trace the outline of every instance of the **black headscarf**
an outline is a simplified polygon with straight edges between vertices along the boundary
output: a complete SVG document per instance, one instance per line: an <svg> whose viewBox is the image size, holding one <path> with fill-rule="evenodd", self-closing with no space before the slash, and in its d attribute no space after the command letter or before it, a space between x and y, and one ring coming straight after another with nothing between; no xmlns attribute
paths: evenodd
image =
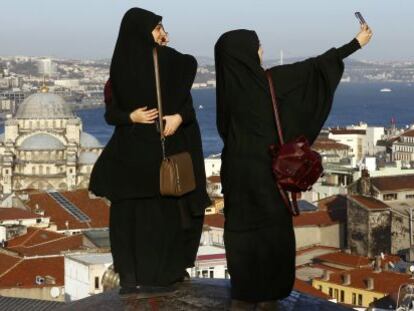
<svg viewBox="0 0 414 311"><path fill-rule="evenodd" d="M252 134L263 135L261 124L256 123L269 116L263 114L262 108L270 107L271 103L269 100L268 88L264 69L261 67L258 52L260 44L257 34L253 31L243 29L231 31L222 35L216 44L215 49L216 72L217 86L216 92L217 110L217 126L221 137L225 142L228 132L228 127L231 123L230 116L230 109L232 114L245 115L247 119L239 118L239 120L246 121L241 124L232 124L238 126L240 131Z"/></svg>
<svg viewBox="0 0 414 311"><path fill-rule="evenodd" d="M153 29L161 22L162 17L151 12L140 8L132 8L125 13L122 20L118 37L112 59L110 71L110 77L114 94L121 108L125 110L130 111L143 106L156 107L156 96L154 71L152 54L152 50L157 44L154 40L152 33Z"/></svg>

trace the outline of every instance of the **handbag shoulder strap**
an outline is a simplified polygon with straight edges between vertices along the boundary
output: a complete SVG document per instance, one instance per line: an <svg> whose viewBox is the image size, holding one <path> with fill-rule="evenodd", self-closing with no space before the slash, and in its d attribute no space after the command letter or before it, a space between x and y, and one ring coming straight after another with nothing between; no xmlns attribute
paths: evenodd
<svg viewBox="0 0 414 311"><path fill-rule="evenodd" d="M266 74L269 85L270 92L272 101L274 116L277 128L280 144L283 145L284 143L283 134L281 126L280 118L278 108L275 92L273 80L271 76L270 70L266 70Z"/></svg>
<svg viewBox="0 0 414 311"><path fill-rule="evenodd" d="M156 47L154 47L153 50L154 69L155 77L156 89L157 101L159 117L158 122L159 126L161 143L162 147L163 159L166 159L165 144L164 128L163 117L162 98L161 93L160 76L159 69L158 52Z"/></svg>

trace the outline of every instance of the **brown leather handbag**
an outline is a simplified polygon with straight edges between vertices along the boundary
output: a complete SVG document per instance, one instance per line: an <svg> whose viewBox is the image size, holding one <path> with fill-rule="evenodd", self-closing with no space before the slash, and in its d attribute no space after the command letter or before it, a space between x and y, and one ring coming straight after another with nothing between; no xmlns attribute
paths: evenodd
<svg viewBox="0 0 414 311"><path fill-rule="evenodd" d="M273 110L280 144L273 144L269 147L272 158L272 169L276 184L289 211L294 216L298 216L300 213L297 203L297 195L301 192L310 190L312 186L319 178L323 173L322 159L319 153L311 149L308 139L302 135L286 143L284 142L277 104L273 81L270 72L266 71L268 81L273 105ZM292 202L289 200L288 191L292 193Z"/></svg>
<svg viewBox="0 0 414 311"><path fill-rule="evenodd" d="M182 152L174 155L166 156L165 143L166 138L164 135L162 100L160 84L160 79L158 57L157 49L153 48L153 54L155 75L157 96L157 100L159 115L158 125L159 127L161 142L163 158L160 169L160 191L161 195L179 197L196 189L194 170L191 155L187 152Z"/></svg>

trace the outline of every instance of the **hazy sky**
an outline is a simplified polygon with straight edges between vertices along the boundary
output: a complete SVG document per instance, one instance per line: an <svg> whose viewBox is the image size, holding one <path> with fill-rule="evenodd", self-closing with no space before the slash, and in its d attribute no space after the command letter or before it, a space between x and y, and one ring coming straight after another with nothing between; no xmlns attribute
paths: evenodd
<svg viewBox="0 0 414 311"><path fill-rule="evenodd" d="M374 31L374 36L371 44L351 57L358 59L379 60L414 60L414 25L413 21L414 7L414 0L214 0L144 0L140 1L122 0L0 0L0 55L24 55L81 58L98 58L111 57L122 16L129 7L138 6L151 10L163 16L163 22L170 34L172 47L199 56L212 56L214 43L222 32L237 28L249 28L257 31L265 49L265 58L278 58L280 49L284 49L286 57L317 55L333 46L339 46L350 41L358 31L359 25L354 16L354 11L361 11Z"/></svg>

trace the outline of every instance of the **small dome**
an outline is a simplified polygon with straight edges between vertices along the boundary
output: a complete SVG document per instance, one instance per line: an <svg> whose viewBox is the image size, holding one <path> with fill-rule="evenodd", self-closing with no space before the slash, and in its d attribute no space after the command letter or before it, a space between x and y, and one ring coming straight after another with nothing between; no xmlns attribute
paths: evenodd
<svg viewBox="0 0 414 311"><path fill-rule="evenodd" d="M98 157L99 157L97 153L91 152L81 152L79 158L79 164L93 164L97 161Z"/></svg>
<svg viewBox="0 0 414 311"><path fill-rule="evenodd" d="M86 132L82 132L80 136L80 144L82 148L101 148L102 146L100 142L92 135Z"/></svg>
<svg viewBox="0 0 414 311"><path fill-rule="evenodd" d="M60 96L56 94L45 92L47 93L36 93L31 95L24 100L19 106L15 117L19 119L43 119L66 118L71 118L75 117L69 104L66 103L64 99Z"/></svg>
<svg viewBox="0 0 414 311"><path fill-rule="evenodd" d="M36 134L25 139L18 148L18 149L23 150L54 150L65 149L65 145L58 139L50 135L42 133L38 134Z"/></svg>

